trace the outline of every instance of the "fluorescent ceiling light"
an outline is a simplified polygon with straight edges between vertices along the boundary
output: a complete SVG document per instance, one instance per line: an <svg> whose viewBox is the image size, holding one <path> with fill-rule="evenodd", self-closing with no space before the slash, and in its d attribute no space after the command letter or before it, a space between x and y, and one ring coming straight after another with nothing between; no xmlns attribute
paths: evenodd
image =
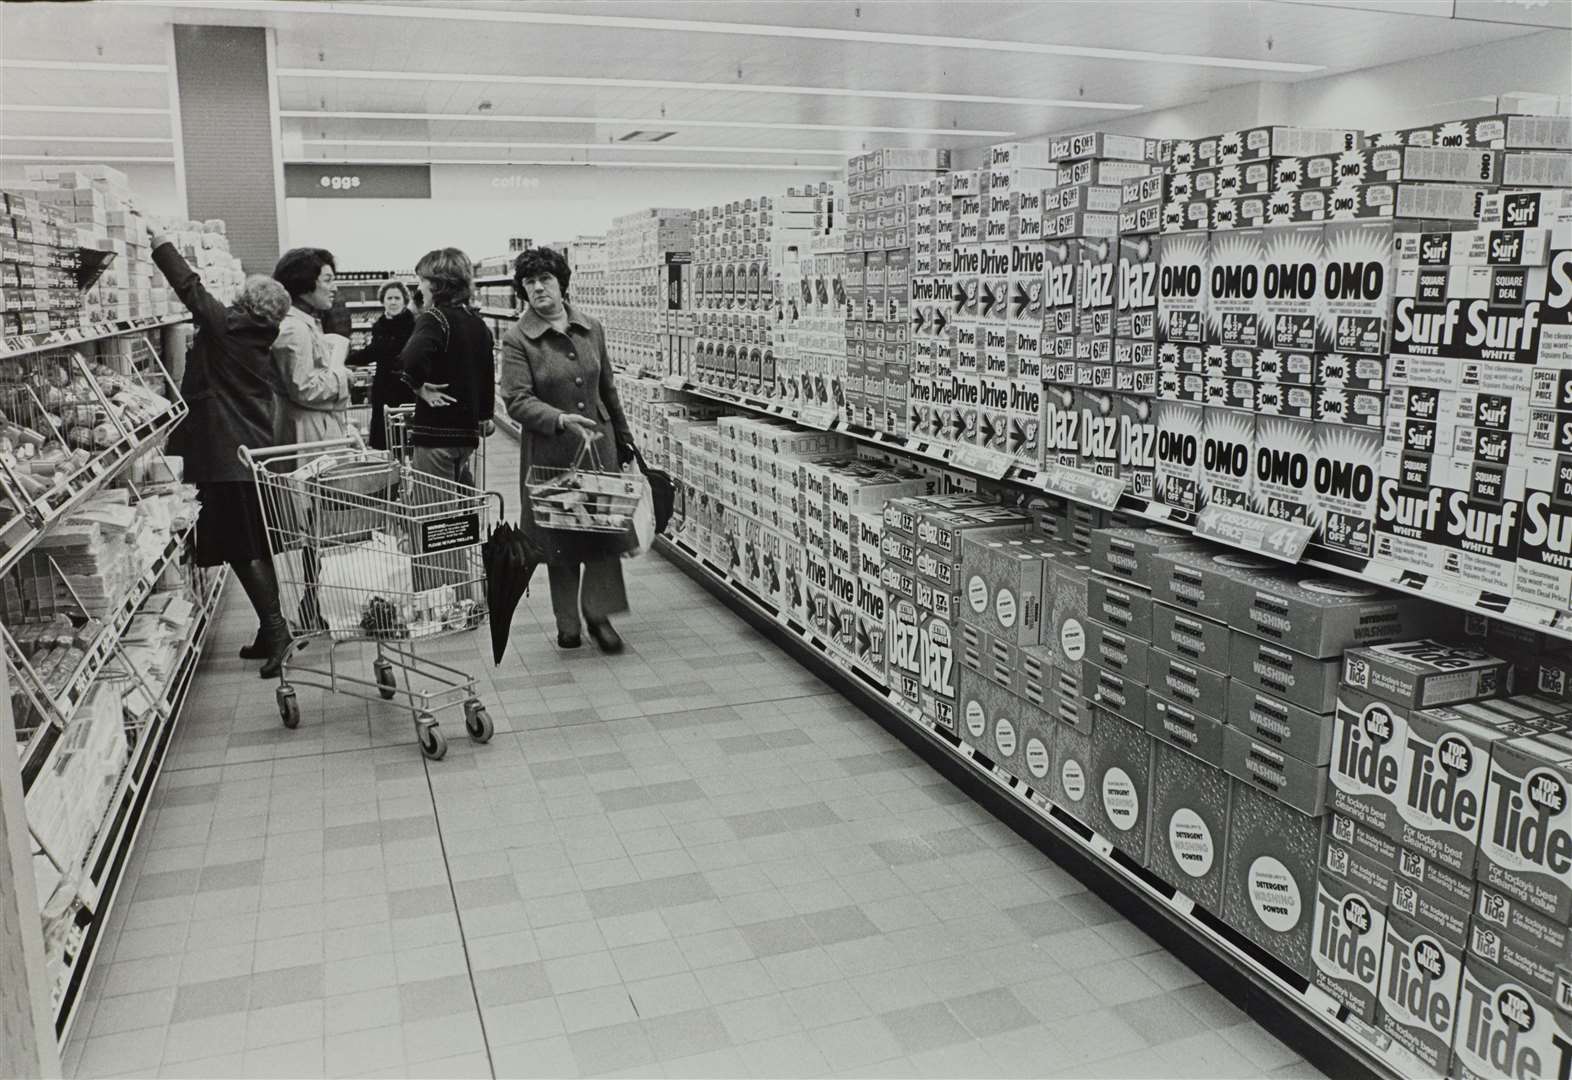
<svg viewBox="0 0 1572 1080"><path fill-rule="evenodd" d="M705 82L577 76L552 76L345 69L281 68L276 71L279 78L539 85L690 90L736 94L771 94L847 98L868 98L910 101L942 101L971 104L994 104L1118 111L1134 111L1144 108L1141 104L1000 96L742 83Z"/></svg>
<svg viewBox="0 0 1572 1080"><path fill-rule="evenodd" d="M169 115L168 108L90 106L60 105L24 105L0 103L0 111L11 112L57 113L123 115Z"/></svg>
<svg viewBox="0 0 1572 1080"><path fill-rule="evenodd" d="M82 156L70 156L19 154L0 154L0 161L21 161L67 163L71 164L84 163L174 163L175 157L157 156L108 156L104 155Z"/></svg>
<svg viewBox="0 0 1572 1080"><path fill-rule="evenodd" d="M18 142L83 143L170 144L173 139L166 137L81 136L72 136L0 134L0 140Z"/></svg>
<svg viewBox="0 0 1572 1080"><path fill-rule="evenodd" d="M380 3L336 3L307 0L229 0L221 4L189 0L178 0L170 6L254 10L302 14L370 16L451 22L506 23L798 39L839 43L888 45L1055 56L1304 74L1325 69L1322 65L1258 59L994 39L731 22L465 8L450 4L417 7Z"/></svg>
<svg viewBox="0 0 1572 1080"><path fill-rule="evenodd" d="M659 124L679 128L729 128L748 129L993 137L1004 137L1016 134L1013 130L946 128L746 121L675 119L667 117L617 117L448 113L280 110L280 118L439 121L498 123L641 125Z"/></svg>
<svg viewBox="0 0 1572 1080"><path fill-rule="evenodd" d="M168 73L168 66L164 64L140 64L101 62L70 60L29 60L10 58L0 58L0 70L15 68L22 69L48 70L120 72L155 73L162 74Z"/></svg>
<svg viewBox="0 0 1572 1080"><path fill-rule="evenodd" d="M627 169L636 168L659 169L695 169L741 171L804 171L822 174L838 172L836 168L828 166L699 162L654 162L646 161L624 162L601 162L557 160L412 158L293 158L285 160L285 164L315 165L456 165L505 166L540 166L553 167Z"/></svg>
<svg viewBox="0 0 1572 1080"><path fill-rule="evenodd" d="M540 149L602 151L740 153L786 156L808 155L829 156L844 160L852 153L844 149L796 149L773 147L704 146L674 145L670 144L517 142L446 140L323 139L301 139L301 144L307 146L334 145L344 146L425 147L444 147L486 149Z"/></svg>

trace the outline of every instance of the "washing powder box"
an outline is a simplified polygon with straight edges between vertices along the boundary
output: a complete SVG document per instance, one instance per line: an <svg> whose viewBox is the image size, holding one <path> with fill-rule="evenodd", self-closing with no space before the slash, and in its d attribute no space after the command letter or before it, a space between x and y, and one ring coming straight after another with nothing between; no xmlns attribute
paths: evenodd
<svg viewBox="0 0 1572 1080"><path fill-rule="evenodd" d="M1335 715L1313 712L1258 689L1237 678L1229 685L1228 722L1253 740L1312 765L1326 765L1331 759L1335 734Z"/></svg>
<svg viewBox="0 0 1572 1080"><path fill-rule="evenodd" d="M1018 535L967 533L960 554L963 602L961 618L1014 645L1035 645L1041 641L1044 599L1047 593L1048 564L1062 550L1031 528Z"/></svg>
<svg viewBox="0 0 1572 1080"><path fill-rule="evenodd" d="M960 672L957 713L960 726L959 735L1010 775L1027 782L1021 737L1021 717L1026 705L1007 690L969 670Z"/></svg>
<svg viewBox="0 0 1572 1080"><path fill-rule="evenodd" d="M1218 719L1226 719L1229 676L1205 667L1191 663L1157 648L1152 648L1150 660L1151 686L1154 692L1161 693L1170 700Z"/></svg>
<svg viewBox="0 0 1572 1080"><path fill-rule="evenodd" d="M1497 741L1491 757L1476 873L1480 882L1563 923L1572 921L1572 811L1568 794L1572 787L1572 736L1558 731Z"/></svg>
<svg viewBox="0 0 1572 1080"><path fill-rule="evenodd" d="M1385 355L1391 335L1394 247L1398 228L1391 221L1331 223L1323 229L1323 263L1321 295L1317 315L1317 352L1374 356Z"/></svg>
<svg viewBox="0 0 1572 1080"><path fill-rule="evenodd" d="M1255 409L1259 417L1277 417L1309 421L1314 417L1314 392L1312 387L1263 381L1256 384L1255 393Z"/></svg>
<svg viewBox="0 0 1572 1080"><path fill-rule="evenodd" d="M1149 643L1143 639L1126 634L1107 626L1093 618L1088 623L1088 658L1101 668L1138 683L1148 683L1152 669Z"/></svg>
<svg viewBox="0 0 1572 1080"><path fill-rule="evenodd" d="M1145 863L1150 815L1149 798L1153 757L1153 742L1141 725L1129 723L1104 709L1098 711L1092 727L1090 787L1087 824L1136 861Z"/></svg>
<svg viewBox="0 0 1572 1080"><path fill-rule="evenodd" d="M1155 373L1147 369L1136 369L1136 385L1145 389L1139 394L1122 393L1115 396L1118 415L1119 460L1119 476L1126 481L1128 493L1137 498L1151 500L1155 494L1155 458L1157 435L1155 404L1150 395L1154 387Z"/></svg>
<svg viewBox="0 0 1572 1080"><path fill-rule="evenodd" d="M1119 419L1115 395L1102 390L1082 387L1076 390L1075 402L1080 415L1079 428L1080 453L1077 465L1083 470L1105 476L1117 476L1119 453Z"/></svg>
<svg viewBox="0 0 1572 1080"><path fill-rule="evenodd" d="M1145 867L1214 914L1221 913L1229 822L1232 808L1232 784L1228 776L1211 764L1161 741L1154 743L1150 803L1151 822Z"/></svg>
<svg viewBox="0 0 1572 1080"><path fill-rule="evenodd" d="M1304 978L1309 978L1316 875L1318 867L1322 826L1319 818L1309 817L1241 780L1232 783L1232 803L1224 871L1223 920Z"/></svg>
<svg viewBox="0 0 1572 1080"><path fill-rule="evenodd" d="M1523 503L1524 521L1518 540L1516 571L1514 582L1516 596L1559 608L1572 607L1572 505L1562 497L1567 488L1572 487L1572 460L1558 454L1549 467L1538 470L1538 480L1549 479L1558 486L1553 492L1546 483L1534 484Z"/></svg>
<svg viewBox="0 0 1572 1080"><path fill-rule="evenodd" d="M1092 797L1091 791L1092 761L1092 733L1098 722L1130 726L1115 718L1093 716L1088 709L1087 723L1080 727L1061 722L1054 724L1054 739L1051 750L1052 762L1047 779L1046 794L1052 803L1083 824L1090 824Z"/></svg>
<svg viewBox="0 0 1572 1080"><path fill-rule="evenodd" d="M1081 456L1081 415L1075 388L1050 384L1043 387L1043 410L1040 440L1045 465L1059 464L1078 468Z"/></svg>
<svg viewBox="0 0 1572 1080"><path fill-rule="evenodd" d="M1425 639L1349 649L1342 659L1344 684L1409 709L1429 708L1501 696L1510 686L1511 663L1467 647Z"/></svg>
<svg viewBox="0 0 1572 1080"><path fill-rule="evenodd" d="M1514 973L1510 973L1474 954L1464 960L1457 1010L1457 1024L1450 1074L1464 1080L1498 1080L1503 1076L1516 1080L1567 1075L1572 1071L1572 988L1560 979L1555 997L1547 996Z"/></svg>
<svg viewBox="0 0 1572 1080"><path fill-rule="evenodd" d="M1264 231L1257 229L1243 229L1211 236L1210 271L1206 280L1206 344L1256 348L1270 343L1264 339L1265 299L1262 290L1262 275L1267 262Z"/></svg>
<svg viewBox="0 0 1572 1080"><path fill-rule="evenodd" d="M1071 677L1075 696L1080 696L1082 663L1087 655L1089 608L1089 589L1092 571L1088 564L1073 558L1053 560L1048 566L1049 586L1052 603L1043 642L1050 650L1053 669L1062 675Z"/></svg>
<svg viewBox="0 0 1572 1080"><path fill-rule="evenodd" d="M1431 865L1426 877L1433 886L1445 882L1447 888L1423 888L1401 875L1395 879L1388 895L1390 913L1403 915L1425 932L1432 934L1452 948L1462 950L1468 946L1473 882ZM1449 890L1459 885L1465 895L1457 897ZM1407 856L1408 849L1399 849Z"/></svg>
<svg viewBox="0 0 1572 1080"><path fill-rule="evenodd" d="M1236 575L1226 619L1235 628L1313 658L1333 658L1352 646L1384 643L1418 634L1432 616L1430 606L1421 600L1395 597L1381 590L1340 578L1311 578L1296 580L1277 571Z"/></svg>
<svg viewBox="0 0 1572 1080"><path fill-rule="evenodd" d="M1164 603L1152 603L1150 618L1150 638L1154 644L1168 653L1185 661L1225 673L1229 672L1230 628L1224 623L1179 609Z"/></svg>
<svg viewBox="0 0 1572 1080"><path fill-rule="evenodd" d="M1386 837L1365 830L1347 818L1334 814L1327 817L1322 849L1321 872L1334 874L1359 889L1367 896L1380 899L1385 905L1396 878L1395 863L1396 846Z"/></svg>
<svg viewBox="0 0 1572 1080"><path fill-rule="evenodd" d="M1091 619L1133 637L1147 641L1153 640L1154 622L1154 604L1149 592L1103 576L1099 567L1099 574L1089 579L1088 590L1089 615ZM1093 567L1098 566L1096 548L1099 535L1103 530L1093 530Z"/></svg>
<svg viewBox="0 0 1572 1080"><path fill-rule="evenodd" d="M1371 897L1359 887L1323 870L1318 876L1312 941L1313 983L1347 1008L1351 1014L1368 1023L1375 1022L1380 984L1381 962L1386 931L1386 908L1383 900Z"/></svg>
<svg viewBox="0 0 1572 1080"><path fill-rule="evenodd" d="M1401 914L1389 912L1382 961L1383 976L1378 1000L1381 1012L1378 1026L1436 1076L1446 1073L1454 1031L1463 957L1461 950L1436 938Z"/></svg>
<svg viewBox="0 0 1572 1080"><path fill-rule="evenodd" d="M1317 309L1320 299L1325 256L1321 225L1301 225L1269 229L1264 234L1264 265L1261 275L1264 315L1263 328L1260 347L1310 353L1316 349Z"/></svg>
<svg viewBox="0 0 1572 1080"><path fill-rule="evenodd" d="M1200 446L1204 428L1204 411L1200 405L1182 401L1161 400L1155 405L1156 441L1154 475L1154 494L1157 502L1194 514L1200 510L1202 484Z"/></svg>
<svg viewBox="0 0 1572 1080"><path fill-rule="evenodd" d="M1504 228L1519 229L1545 228L1572 215L1572 190L1548 190L1544 191L1512 191L1488 194L1481 202L1479 224L1484 229Z"/></svg>
<svg viewBox="0 0 1572 1080"><path fill-rule="evenodd" d="M1082 667L1083 693L1092 703L1132 724L1144 727L1148 718L1150 706L1150 692L1146 683L1102 667L1095 662L1089 650Z"/></svg>
<svg viewBox="0 0 1572 1080"><path fill-rule="evenodd" d="M1407 741L1408 709L1390 703L1361 690L1345 687L1340 691L1336 711L1331 764L1332 808L1366 827L1395 839L1398 834L1400 787Z"/></svg>
<svg viewBox="0 0 1572 1080"><path fill-rule="evenodd" d="M1246 510L1252 505L1253 462L1256 440L1256 418L1252 412L1226 408L1209 407L1204 411L1201 449L1202 469L1202 498L1204 504Z"/></svg>
<svg viewBox="0 0 1572 1080"><path fill-rule="evenodd" d="M1334 550L1361 557L1368 557L1373 553L1375 520L1377 516L1382 444L1380 432L1366 428L1339 425L1313 424L1312 428L1311 519L1317 524L1316 542Z"/></svg>
<svg viewBox="0 0 1572 1080"><path fill-rule="evenodd" d="M1220 770L1223 769L1224 723L1222 719L1205 714L1163 697L1159 688L1151 697L1146 722L1146 730L1156 738L1174 746Z"/></svg>
<svg viewBox="0 0 1572 1080"><path fill-rule="evenodd" d="M1231 644L1231 671L1235 680L1255 689L1272 695L1312 713L1330 715L1335 709L1342 664L1339 658L1321 659L1312 657L1235 630Z"/></svg>
<svg viewBox="0 0 1572 1080"><path fill-rule="evenodd" d="M1553 980L1559 978L1555 974L1557 967L1564 970L1572 961L1572 930L1535 909L1481 884L1476 892L1470 938L1470 948L1496 963L1501 963L1500 957L1477 947L1485 934L1494 935L1497 950L1501 941L1512 942L1550 972Z"/></svg>
<svg viewBox="0 0 1572 1080"><path fill-rule="evenodd" d="M1307 815L1320 817L1328 807L1328 766L1311 764L1281 752L1269 744L1253 740L1242 729L1230 725L1224 731L1223 766L1231 775L1267 793Z"/></svg>
<svg viewBox="0 0 1572 1080"><path fill-rule="evenodd" d="M1289 580L1280 563L1242 553L1220 552L1210 548L1163 551L1153 558L1151 584L1155 600L1173 607L1220 621L1228 619L1228 612L1235 601L1233 594L1244 574L1277 574L1285 583Z"/></svg>
<svg viewBox="0 0 1572 1080"><path fill-rule="evenodd" d="M1157 342L1203 345L1207 343L1207 310L1212 253L1211 237L1206 232L1159 236L1156 245L1158 264L1157 299Z"/></svg>

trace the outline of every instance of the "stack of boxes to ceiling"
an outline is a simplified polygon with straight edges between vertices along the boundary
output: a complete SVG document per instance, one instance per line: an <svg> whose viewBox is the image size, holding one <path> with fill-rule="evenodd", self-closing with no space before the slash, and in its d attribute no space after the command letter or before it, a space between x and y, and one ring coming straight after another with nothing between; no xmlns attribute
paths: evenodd
<svg viewBox="0 0 1572 1080"><path fill-rule="evenodd" d="M36 191L0 191L0 335L46 333L101 316L95 304L84 310L83 295L75 286L78 261L78 226L73 223L74 208L40 201Z"/></svg>
<svg viewBox="0 0 1572 1080"><path fill-rule="evenodd" d="M603 310L610 304L611 295L606 238L601 235L579 235L571 241L562 241L544 245L559 251L569 263L573 277L572 291L576 301L596 310Z"/></svg>
<svg viewBox="0 0 1572 1080"><path fill-rule="evenodd" d="M202 278L205 287L215 296L226 303L232 302L242 286L246 275L238 258L230 252L225 222L219 218L204 222L184 221L165 221L159 227L179 250L188 263ZM155 279L155 310L158 305L158 289L163 280L161 276ZM173 310L179 306L170 291L168 309Z"/></svg>
<svg viewBox="0 0 1572 1080"><path fill-rule="evenodd" d="M790 189L776 200L771 252L774 321L772 332L773 384L761 379L764 394L798 408L828 406L833 400L827 374L833 369L829 357L846 355L845 232L845 196L827 183L806 190Z"/></svg>
<svg viewBox="0 0 1572 1080"><path fill-rule="evenodd" d="M904 426L907 410L907 391L912 355L912 296L914 220L922 200L923 185L949 172L950 151L913 148L879 150L851 158L848 163L848 203L846 237L846 276L848 299L843 413L853 424L878 430L894 431Z"/></svg>
<svg viewBox="0 0 1572 1080"><path fill-rule="evenodd" d="M987 305L982 299L986 191L987 169L959 171L951 176L952 238L948 365L937 363L932 422L933 437L943 441L976 445L977 437L978 404L981 396L981 326Z"/></svg>
<svg viewBox="0 0 1572 1080"><path fill-rule="evenodd" d="M693 278L695 307L695 378L702 384L757 393L763 383L764 352L770 345L770 309L773 297L769 265L768 223L770 212L770 197L761 196L699 210L695 214Z"/></svg>
<svg viewBox="0 0 1572 1080"><path fill-rule="evenodd" d="M683 347L686 339L678 326L678 314L685 309L690 286L693 239L691 210L652 208L614 218L605 239L606 305L597 311L606 333L608 348L619 364L644 365L669 373L685 373Z"/></svg>
<svg viewBox="0 0 1572 1080"><path fill-rule="evenodd" d="M78 246L111 252L115 256L99 282L100 317L133 318L167 313L170 295L151 260L150 234L145 220L134 210L128 178L120 171L104 165L64 168L56 166L29 166L27 176L42 201L54 203L64 211L68 206L78 226ZM155 302L155 282L159 290Z"/></svg>
<svg viewBox="0 0 1572 1080"><path fill-rule="evenodd" d="M951 295L954 252L954 215L951 198L953 174L943 174L921 182L912 212L911 336L910 359L905 390L906 410L901 432L921 441L937 437L935 398L938 383L952 383L950 360Z"/></svg>

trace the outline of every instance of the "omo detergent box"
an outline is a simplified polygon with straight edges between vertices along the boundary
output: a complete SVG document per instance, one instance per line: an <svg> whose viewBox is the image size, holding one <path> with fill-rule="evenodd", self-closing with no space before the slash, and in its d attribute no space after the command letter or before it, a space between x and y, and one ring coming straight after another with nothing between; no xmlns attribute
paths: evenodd
<svg viewBox="0 0 1572 1080"><path fill-rule="evenodd" d="M1373 554L1382 443L1380 432L1348 424L1312 424L1312 455L1310 520L1317 525L1316 541L1326 547L1355 556L1368 557Z"/></svg>
<svg viewBox="0 0 1572 1080"><path fill-rule="evenodd" d="M1262 281L1267 263L1264 231L1259 229L1240 229L1213 235L1211 239L1210 266L1207 281L1206 344L1258 348L1270 344L1264 338L1265 304Z"/></svg>
<svg viewBox="0 0 1572 1080"><path fill-rule="evenodd" d="M1458 1005L1451 1074L1463 1080L1534 1080L1572 1075L1572 1000L1550 998L1473 954L1464 960Z"/></svg>
<svg viewBox="0 0 1572 1080"><path fill-rule="evenodd" d="M1228 833L1222 916L1227 923L1293 970L1309 979L1316 879L1322 828L1321 819L1307 816L1245 782L1233 781L1233 805Z"/></svg>
<svg viewBox="0 0 1572 1080"><path fill-rule="evenodd" d="M1297 353L1314 353L1317 340L1317 308L1320 301L1322 272L1324 268L1323 228L1319 224L1268 228L1265 232L1265 263L1262 274L1264 318L1261 347Z"/></svg>
<svg viewBox="0 0 1572 1080"><path fill-rule="evenodd" d="M1205 414L1201 406L1177 401L1159 400L1153 410L1156 426L1156 446L1154 470L1155 501L1192 513L1198 512L1202 504L1202 476L1200 447L1204 431Z"/></svg>
<svg viewBox="0 0 1572 1080"><path fill-rule="evenodd" d="M1233 409L1209 407L1203 413L1202 448L1203 504L1245 510L1250 509L1253 503L1252 481L1256 436L1256 418L1253 413Z"/></svg>
<svg viewBox="0 0 1572 1080"><path fill-rule="evenodd" d="M1313 983L1348 1008L1351 1013L1367 1023L1375 1022L1386 931L1386 909L1383 897L1371 895L1323 869L1317 880L1315 921L1312 941Z"/></svg>
<svg viewBox="0 0 1572 1080"><path fill-rule="evenodd" d="M1252 510L1274 519L1315 526L1315 503L1311 481L1314 464L1315 425L1294 418L1263 416L1256 419L1254 450L1250 460L1252 468Z"/></svg>
<svg viewBox="0 0 1572 1080"><path fill-rule="evenodd" d="M1383 951L1381 987L1378 1000L1381 1010L1379 1025L1393 1041L1418 1059L1425 1068L1439 1074L1446 1072L1457 1018L1457 1007L1463 962L1462 951L1427 932L1403 915L1389 912Z"/></svg>
<svg viewBox="0 0 1572 1080"><path fill-rule="evenodd" d="M1214 914L1221 914L1225 861L1233 789L1229 777L1213 765L1164 742L1154 742L1150 805L1152 818L1145 866Z"/></svg>
<svg viewBox="0 0 1572 1080"><path fill-rule="evenodd" d="M1562 732L1548 732L1496 742L1492 753L1476 869L1480 882L1561 922L1572 921L1572 805L1568 805L1572 782L1572 735Z"/></svg>
<svg viewBox="0 0 1572 1080"><path fill-rule="evenodd" d="M1207 345L1207 303L1211 256L1211 236L1204 231L1162 235L1156 238L1158 263L1157 302L1157 343Z"/></svg>
<svg viewBox="0 0 1572 1080"><path fill-rule="evenodd" d="M1397 233L1408 230L1389 220L1329 223L1323 230L1323 265L1317 327L1317 352L1373 356L1385 355L1391 338L1394 287L1393 260Z"/></svg>

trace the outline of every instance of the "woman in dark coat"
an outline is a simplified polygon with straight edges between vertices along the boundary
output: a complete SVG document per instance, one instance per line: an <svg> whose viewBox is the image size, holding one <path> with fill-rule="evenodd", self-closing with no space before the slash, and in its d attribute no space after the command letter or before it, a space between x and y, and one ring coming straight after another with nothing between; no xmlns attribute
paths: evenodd
<svg viewBox="0 0 1572 1080"><path fill-rule="evenodd" d="M185 480L197 486L201 505L197 525L197 564L205 567L228 563L246 591L261 624L254 642L239 652L243 659L265 659L263 678L276 677L290 639L281 604L254 478L238 456L238 448L272 446L277 396L282 390L270 352L291 302L287 290L273 279L256 274L248 277L233 305L227 307L210 293L167 237L154 235L153 259L193 316L196 334L187 356L181 391L190 411L180 430Z"/></svg>
<svg viewBox="0 0 1572 1080"><path fill-rule="evenodd" d="M526 485L533 466L562 468L572 466L585 442L591 444L606 469L632 461L632 438L619 400L601 323L568 304L569 267L561 254L548 248L525 250L514 263L513 286L529 306L503 337L501 394L509 415L521 425L521 525L545 551L560 648L571 649L581 646L581 618L602 652L619 653L623 645L608 617L628 609L620 557L636 546L631 534L602 534L548 529L536 525Z"/></svg>
<svg viewBox="0 0 1572 1080"><path fill-rule="evenodd" d="M403 283L391 279L383 285L379 299L384 306L384 313L371 327L370 340L365 348L354 351L346 361L349 366L374 365L370 395L371 412L369 438L370 445L376 449L386 449L385 409L415 403L414 393L402 378L398 357L414 331L415 316L410 307L409 291Z"/></svg>

